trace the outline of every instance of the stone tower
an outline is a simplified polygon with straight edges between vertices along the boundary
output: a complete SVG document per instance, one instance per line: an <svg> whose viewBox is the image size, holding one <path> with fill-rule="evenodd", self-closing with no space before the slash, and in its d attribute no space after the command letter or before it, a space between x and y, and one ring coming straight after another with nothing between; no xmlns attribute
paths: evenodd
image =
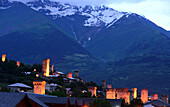
<svg viewBox="0 0 170 107"><path fill-rule="evenodd" d="M3 54L2 57L2 62L5 62L6 58L6 54Z"/></svg>
<svg viewBox="0 0 170 107"><path fill-rule="evenodd" d="M137 97L137 88L132 88L131 90L133 91L132 95L133 93L133 98L136 99Z"/></svg>
<svg viewBox="0 0 170 107"><path fill-rule="evenodd" d="M45 88L46 82L44 81L33 81L34 89L34 93L37 94L45 94Z"/></svg>
<svg viewBox="0 0 170 107"><path fill-rule="evenodd" d="M143 103L149 102L148 101L148 89L142 89L141 92L141 99Z"/></svg>
<svg viewBox="0 0 170 107"><path fill-rule="evenodd" d="M50 64L50 59L43 59L42 70L44 76L49 77Z"/></svg>
<svg viewBox="0 0 170 107"><path fill-rule="evenodd" d="M116 89L108 88L106 90L106 99L115 99L116 91Z"/></svg>
<svg viewBox="0 0 170 107"><path fill-rule="evenodd" d="M126 103L130 104L130 93L128 92L128 88L117 88L117 99L125 99L125 103Z"/></svg>
<svg viewBox="0 0 170 107"><path fill-rule="evenodd" d="M96 96L97 87L91 86L89 86L88 89L88 91L92 93L92 97L94 94Z"/></svg>
<svg viewBox="0 0 170 107"><path fill-rule="evenodd" d="M74 78L78 78L79 76L79 71L74 71Z"/></svg>
<svg viewBox="0 0 170 107"><path fill-rule="evenodd" d="M106 80L102 80L102 89L104 90L106 87Z"/></svg>
<svg viewBox="0 0 170 107"><path fill-rule="evenodd" d="M68 78L72 78L72 72L69 72L68 74Z"/></svg>
<svg viewBox="0 0 170 107"><path fill-rule="evenodd" d="M167 103L168 103L169 99L168 101L168 95L162 95L161 98L161 100Z"/></svg>

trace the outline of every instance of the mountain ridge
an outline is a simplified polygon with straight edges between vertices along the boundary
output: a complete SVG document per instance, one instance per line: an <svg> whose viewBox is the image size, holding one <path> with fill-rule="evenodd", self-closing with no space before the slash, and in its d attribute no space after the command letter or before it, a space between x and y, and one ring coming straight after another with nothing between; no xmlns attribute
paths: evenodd
<svg viewBox="0 0 170 107"><path fill-rule="evenodd" d="M3 16L3 18L0 18L0 22L3 22L1 30L2 29L4 29L3 31L8 32L8 34L2 35L0 35L0 39L1 43L0 48L1 48L0 53L7 53L10 59L20 60L24 62L31 63L41 63L42 58L43 59L50 58L55 60L56 59L62 60L63 55L64 56L76 54L85 54L90 56L90 53L88 52L80 45L74 40L70 38L61 31L58 26L57 26L49 19L45 16L44 16L33 10L21 3L16 3L15 5L11 7L6 10L1 10L0 17ZM12 29L7 29L5 30L5 28L10 28ZM4 23L8 23L10 24L6 24Z"/></svg>

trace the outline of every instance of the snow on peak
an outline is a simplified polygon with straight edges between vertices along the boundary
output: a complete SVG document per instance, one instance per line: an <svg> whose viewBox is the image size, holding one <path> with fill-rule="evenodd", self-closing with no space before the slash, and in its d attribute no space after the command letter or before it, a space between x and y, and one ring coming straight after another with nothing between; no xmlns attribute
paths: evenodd
<svg viewBox="0 0 170 107"><path fill-rule="evenodd" d="M86 16L87 18L84 22L84 26L93 26L97 27L101 25L105 25L106 27L110 27L112 25L118 20L125 15L126 15L127 18L129 16L125 14L127 13L119 12L117 11L111 8L110 8L103 6L98 6L94 7L87 5L89 6L73 6L69 4L65 3L66 4L61 4L61 3L48 0L10 0L11 2L15 1L19 1L24 3L28 6L37 11L39 11L43 12L47 15L52 16L53 20L54 19L61 17L65 17L70 16L77 14L82 16Z"/></svg>

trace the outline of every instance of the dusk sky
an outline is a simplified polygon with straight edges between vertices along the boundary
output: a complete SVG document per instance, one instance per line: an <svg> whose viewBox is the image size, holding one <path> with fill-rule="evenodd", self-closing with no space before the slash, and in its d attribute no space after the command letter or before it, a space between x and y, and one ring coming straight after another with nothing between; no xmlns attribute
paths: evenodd
<svg viewBox="0 0 170 107"><path fill-rule="evenodd" d="M170 0L50 0L53 1L58 1L64 3L69 3L75 5L94 5L92 6L101 5L105 5L111 7L116 10L125 12L129 12L136 13L140 15L144 16L152 21L157 24L157 25L162 27L166 29L166 30L170 30ZM34 1L32 0L24 0L27 1ZM22 0L18 0L19 1L24 1ZM15 2L16 0L14 0Z"/></svg>

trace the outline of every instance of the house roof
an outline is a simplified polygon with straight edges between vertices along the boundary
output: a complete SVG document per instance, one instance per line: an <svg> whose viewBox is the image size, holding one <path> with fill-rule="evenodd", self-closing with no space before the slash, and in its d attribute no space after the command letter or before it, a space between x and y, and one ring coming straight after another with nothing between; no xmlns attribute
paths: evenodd
<svg viewBox="0 0 170 107"><path fill-rule="evenodd" d="M73 105L74 105L77 100L77 98L71 97L68 99L70 100L70 104Z"/></svg>
<svg viewBox="0 0 170 107"><path fill-rule="evenodd" d="M3 107L14 107L27 95L23 93L18 93L8 92L0 92L0 106ZM10 104L9 102L10 100Z"/></svg>
<svg viewBox="0 0 170 107"><path fill-rule="evenodd" d="M117 106L121 107L122 101L122 99L106 99L111 102L109 103L113 106L111 107L117 107Z"/></svg>
<svg viewBox="0 0 170 107"><path fill-rule="evenodd" d="M29 94L28 93L28 98L30 98L30 99L43 107L49 107L46 105L33 95Z"/></svg>
<svg viewBox="0 0 170 107"><path fill-rule="evenodd" d="M0 92L0 107L16 107L16 105L20 103L20 102L24 97L28 96L28 98L38 104L43 107L49 107L43 103L38 99L34 96L36 95L26 93L18 92ZM10 100L10 104L9 102Z"/></svg>
<svg viewBox="0 0 170 107"><path fill-rule="evenodd" d="M44 95L31 93L21 92L0 92L0 107L14 107L26 96L28 96L28 98L38 104L43 107L49 107L45 104L67 104L68 100L72 106L73 105L74 105L76 101L77 103L78 106L87 105L89 106L90 104L88 103L92 103L94 99L97 99L95 98L84 98L64 97L60 97L48 95ZM122 100L120 99L111 99L109 100L112 106L113 107L117 106L121 106L122 102ZM103 98L102 100L104 100ZM9 102L10 100L10 104Z"/></svg>
<svg viewBox="0 0 170 107"><path fill-rule="evenodd" d="M40 101L46 104L48 103L55 104L67 104L68 98L66 97L37 97Z"/></svg>
<svg viewBox="0 0 170 107"><path fill-rule="evenodd" d="M85 98L84 100L83 98L84 104L84 105L88 105L89 107L90 103L92 103L94 99L95 98Z"/></svg>
<svg viewBox="0 0 170 107"><path fill-rule="evenodd" d="M16 83L14 84L8 85L8 87L16 87L29 88L33 88L29 86L22 83Z"/></svg>
<svg viewBox="0 0 170 107"><path fill-rule="evenodd" d="M151 104L155 106L163 106L170 107L170 104L167 103L159 99L158 100L154 100L150 102L145 103L145 105L147 105Z"/></svg>

